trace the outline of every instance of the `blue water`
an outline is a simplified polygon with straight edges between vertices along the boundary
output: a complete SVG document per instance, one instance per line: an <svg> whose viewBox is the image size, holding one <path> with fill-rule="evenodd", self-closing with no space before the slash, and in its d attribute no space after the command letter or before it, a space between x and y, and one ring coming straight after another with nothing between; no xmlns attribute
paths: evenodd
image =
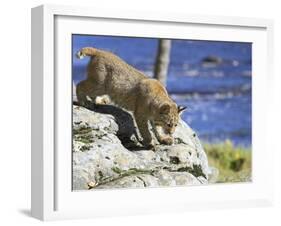
<svg viewBox="0 0 281 226"><path fill-rule="evenodd" d="M252 102L251 89L252 85L251 68L251 55L252 49L250 43L225 42L203 41L173 40L171 52L167 84L168 91L172 97L177 103L188 107L188 111L184 112L182 117L198 134L201 140L212 142L218 142L230 139L234 144L244 146L251 146L251 108ZM145 38L129 38L121 37L73 35L73 55L81 48L87 46L92 46L113 52L130 64L140 70L144 72L149 76L153 76L153 68L155 60L158 40ZM78 60L73 56L73 78L76 83L85 78L87 64L89 59ZM215 56L221 59L221 64L208 64L203 62L203 59L208 56Z"/></svg>

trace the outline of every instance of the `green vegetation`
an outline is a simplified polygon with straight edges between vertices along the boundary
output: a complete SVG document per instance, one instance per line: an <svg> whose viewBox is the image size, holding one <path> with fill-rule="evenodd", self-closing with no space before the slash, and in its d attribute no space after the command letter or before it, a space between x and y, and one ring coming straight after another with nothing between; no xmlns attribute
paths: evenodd
<svg viewBox="0 0 281 226"><path fill-rule="evenodd" d="M231 182L242 182L251 181L251 165L252 153L250 148L237 147L233 145L231 141L227 140L223 143L215 144L204 144L204 148L206 152L208 157L209 165L214 167L219 170L219 175L217 181L218 183Z"/></svg>
<svg viewBox="0 0 281 226"><path fill-rule="evenodd" d="M80 151L87 151L91 149L92 145L91 145L93 141L92 129L87 124L83 125L80 125L81 123L77 122L75 122L75 125L79 125L81 126L77 127L73 127L73 137L74 141L77 141L84 145L82 145L80 148Z"/></svg>

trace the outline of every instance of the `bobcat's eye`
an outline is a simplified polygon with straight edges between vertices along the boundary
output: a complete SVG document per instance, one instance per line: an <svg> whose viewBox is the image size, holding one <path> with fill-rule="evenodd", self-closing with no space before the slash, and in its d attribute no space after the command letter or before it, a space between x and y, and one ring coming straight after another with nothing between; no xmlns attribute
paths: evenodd
<svg viewBox="0 0 281 226"><path fill-rule="evenodd" d="M172 127L173 125L170 123L167 124L168 127Z"/></svg>

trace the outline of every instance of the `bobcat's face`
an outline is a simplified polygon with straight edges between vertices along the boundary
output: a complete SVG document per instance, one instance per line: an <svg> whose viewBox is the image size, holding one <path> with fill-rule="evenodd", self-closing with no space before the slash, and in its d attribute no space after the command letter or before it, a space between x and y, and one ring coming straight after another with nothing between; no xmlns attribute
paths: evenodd
<svg viewBox="0 0 281 226"><path fill-rule="evenodd" d="M187 108L183 107L185 108L180 107L173 103L174 104L170 104L166 103L160 107L158 116L156 120L155 121L155 125L160 126L164 129L163 130L166 134L170 134L170 135L174 133L179 121L180 113Z"/></svg>

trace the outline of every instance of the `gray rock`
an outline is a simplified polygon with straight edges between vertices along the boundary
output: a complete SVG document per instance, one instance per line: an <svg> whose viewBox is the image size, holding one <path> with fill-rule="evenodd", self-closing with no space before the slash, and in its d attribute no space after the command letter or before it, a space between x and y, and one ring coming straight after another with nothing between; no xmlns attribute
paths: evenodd
<svg viewBox="0 0 281 226"><path fill-rule="evenodd" d="M76 91L76 87L73 81L72 91L73 95L73 101L77 101Z"/></svg>
<svg viewBox="0 0 281 226"><path fill-rule="evenodd" d="M77 190L111 188L128 188L132 187L141 188L146 187L169 186L199 185L208 183L208 177L213 178L210 174L215 171L209 168L207 158L205 153L196 134L186 123L181 120L174 134L175 144L170 146L166 145L157 145L155 151L142 149L141 145L138 141L139 137L131 114L119 108L108 105L97 105L90 109L74 105L73 108L73 189Z"/></svg>

